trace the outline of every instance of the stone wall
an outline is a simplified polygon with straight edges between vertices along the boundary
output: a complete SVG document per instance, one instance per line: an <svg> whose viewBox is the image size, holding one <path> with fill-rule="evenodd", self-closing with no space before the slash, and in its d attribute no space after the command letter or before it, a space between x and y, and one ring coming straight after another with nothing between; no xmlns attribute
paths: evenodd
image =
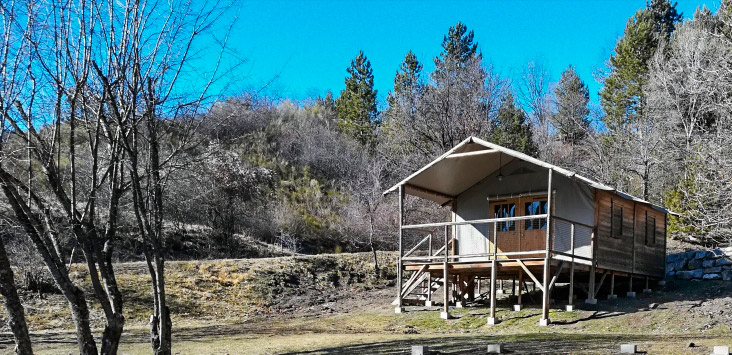
<svg viewBox="0 0 732 355"><path fill-rule="evenodd" d="M718 280L732 281L732 247L721 249L690 251L666 255L666 278L689 279Z"/></svg>

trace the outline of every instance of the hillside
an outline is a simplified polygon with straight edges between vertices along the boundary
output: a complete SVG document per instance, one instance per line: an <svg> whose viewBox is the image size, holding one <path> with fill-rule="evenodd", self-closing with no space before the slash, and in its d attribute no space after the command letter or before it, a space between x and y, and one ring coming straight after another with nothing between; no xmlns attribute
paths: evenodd
<svg viewBox="0 0 732 355"><path fill-rule="evenodd" d="M600 302L595 306L582 305L575 313L552 309L553 326L545 328L537 327L540 309L535 304L518 313L508 311L509 304L506 298L499 301L498 318L503 321L496 327L486 327L487 308L475 305L454 312L456 319L444 322L437 311L411 307L406 314L395 315L389 304L394 294L394 254L379 253L381 271L376 278L370 253L330 255L255 259L169 262L168 284L174 316L175 350L181 353L276 353L330 348L326 352L348 352L403 351L411 343L429 343L446 351L475 352L479 344L498 341L536 353L547 351L565 353L579 350L604 353L623 341L634 341L654 353L709 353L709 346L722 344L732 336L732 283L721 281L697 281L675 280L650 294L641 294L637 300L622 299ZM59 295L25 295L29 321L40 353L75 352L66 303ZM118 264L117 270L127 301L125 308L128 321L122 347L123 353L148 353L146 330L148 294L146 272L142 263ZM101 325L99 310L95 308L93 318L97 327ZM84 270L78 267L74 272L75 277L86 278ZM696 346L691 349L686 346L693 342Z"/></svg>

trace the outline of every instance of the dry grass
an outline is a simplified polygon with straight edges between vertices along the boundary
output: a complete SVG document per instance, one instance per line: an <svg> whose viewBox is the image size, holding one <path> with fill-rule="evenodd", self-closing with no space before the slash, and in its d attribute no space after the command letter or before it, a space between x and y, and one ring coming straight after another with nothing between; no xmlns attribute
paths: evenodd
<svg viewBox="0 0 732 355"><path fill-rule="evenodd" d="M369 253L244 260L221 260L168 263L168 284L174 315L174 351L180 354L246 354L299 352L354 353L400 352L417 343L429 344L444 352L479 353L486 342L501 342L518 353L540 353L548 348L551 353L607 353L617 349L621 342L634 342L650 354L710 353L712 345L729 344L732 334L726 311L732 304L732 285L722 282L674 282L662 291L641 295L635 300L602 301L596 306L582 305L581 310L570 312L553 309L550 315L554 325L547 327L537 326L540 310L536 307L528 307L519 313L510 311L507 303L499 302L498 316L502 323L492 327L486 326L487 309L482 306L451 310L456 319L444 322L436 309L409 307L407 314L395 315L389 303L393 297L393 254L379 254L385 269L377 279ZM149 281L143 263L118 264L117 274L127 301L125 308L128 321L120 352L127 354L148 354L150 349L145 324L150 300L147 291ZM35 349L40 354L77 353L65 303L58 296L44 299L30 298L25 302L29 320L37 338ZM81 268L74 270L76 278L85 281L88 277ZM104 323L96 309L93 315L97 328ZM687 348L688 342L695 342L699 347ZM652 302L660 305L654 309L648 307Z"/></svg>

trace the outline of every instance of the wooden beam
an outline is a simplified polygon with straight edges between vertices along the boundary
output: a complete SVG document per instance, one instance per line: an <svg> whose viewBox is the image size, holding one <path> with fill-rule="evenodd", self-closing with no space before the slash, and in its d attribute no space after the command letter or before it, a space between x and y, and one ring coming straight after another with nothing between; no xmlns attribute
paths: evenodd
<svg viewBox="0 0 732 355"><path fill-rule="evenodd" d="M399 188L399 196L398 201L399 209L398 213L399 223L399 234L398 249L399 255L397 263L397 303L395 311L397 313L402 313L403 299L402 295L403 285L403 259L402 261L403 253L403 230L402 226L404 225L404 199L405 193L404 189L401 185Z"/></svg>
<svg viewBox="0 0 732 355"><path fill-rule="evenodd" d="M425 188L410 184L405 184L404 187L409 190L413 190L421 193L426 194L445 199L452 200L454 199L454 196L452 196L435 191Z"/></svg>
<svg viewBox="0 0 732 355"><path fill-rule="evenodd" d="M434 227L449 226L467 225L482 224L487 224L497 222L519 221L526 220L530 220L542 218L547 218L548 214L541 214L537 215L522 216L512 217L508 217L494 218L475 220L460 221L442 222L428 223L420 224L406 225L402 226L402 229L422 229Z"/></svg>
<svg viewBox="0 0 732 355"><path fill-rule="evenodd" d="M603 274L601 278L599 283L594 291L594 293L596 296L602 286L605 279L608 274L608 270L606 270Z"/></svg>
<svg viewBox="0 0 732 355"><path fill-rule="evenodd" d="M562 271L564 266L564 262L560 262L558 269L556 273L552 279L549 285L549 289L550 291L552 290L554 285Z"/></svg>
<svg viewBox="0 0 732 355"><path fill-rule="evenodd" d="M469 152L458 153L454 153L447 156L446 159L452 159L465 157L469 157L488 154L500 152L498 150L492 149L488 149L486 150L481 150Z"/></svg>
<svg viewBox="0 0 732 355"><path fill-rule="evenodd" d="M528 268L524 263L522 260L516 260L517 262L528 276L531 278L535 285L539 287L541 291L545 291L542 285L534 275Z"/></svg>
<svg viewBox="0 0 732 355"><path fill-rule="evenodd" d="M547 208L546 224L547 222L545 248L546 248L545 261L543 273L542 302L542 314L539 325L545 326L549 324L549 293L551 289L549 282L552 244L551 236L552 228L552 221L551 219L553 203L552 188L553 168L548 169L547 195L546 210Z"/></svg>

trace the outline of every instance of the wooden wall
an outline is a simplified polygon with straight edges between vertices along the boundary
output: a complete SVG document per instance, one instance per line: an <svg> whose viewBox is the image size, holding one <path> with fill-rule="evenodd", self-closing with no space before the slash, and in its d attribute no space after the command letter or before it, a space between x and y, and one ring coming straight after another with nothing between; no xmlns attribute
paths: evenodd
<svg viewBox="0 0 732 355"><path fill-rule="evenodd" d="M645 204L635 202L606 191L596 190L595 204L597 232L596 247L598 267L624 272L659 277L664 277L665 259L665 240L666 236L665 225L665 214L656 210ZM622 222L620 226L615 226L616 218L614 222L612 208L618 209L622 207ZM646 230L646 220L652 223L655 218L655 225Z"/></svg>

